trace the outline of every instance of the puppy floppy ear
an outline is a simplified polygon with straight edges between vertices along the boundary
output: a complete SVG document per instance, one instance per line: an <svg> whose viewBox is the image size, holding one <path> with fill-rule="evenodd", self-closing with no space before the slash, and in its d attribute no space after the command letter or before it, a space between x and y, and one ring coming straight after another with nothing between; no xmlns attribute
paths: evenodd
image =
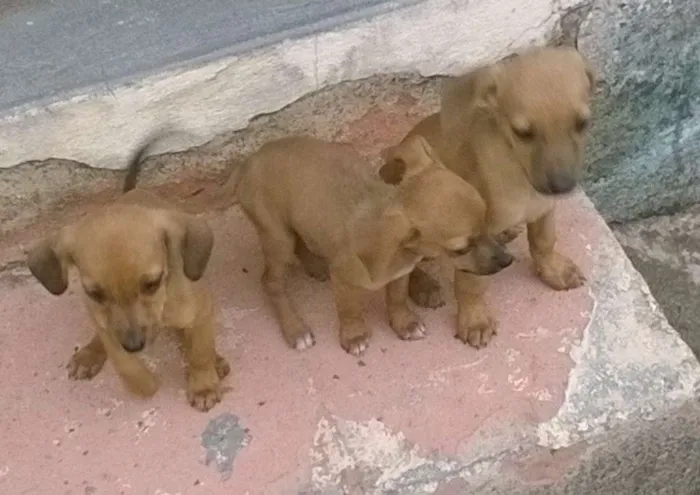
<svg viewBox="0 0 700 495"><path fill-rule="evenodd" d="M71 230L67 228L56 234L41 241L30 250L27 257L27 264L33 276L51 293L55 295L61 295L67 290L69 282L68 271L72 261L70 256L68 247L71 236Z"/></svg>
<svg viewBox="0 0 700 495"><path fill-rule="evenodd" d="M585 57L579 52L580 55L584 64L584 69L589 85L589 96L595 92L597 81L597 76L589 60Z"/></svg>
<svg viewBox="0 0 700 495"><path fill-rule="evenodd" d="M440 121L443 129L451 129L463 122L465 115L475 111L479 112L492 113L498 108L498 101L501 88L502 74L504 70L503 65L508 62L510 58L503 61L490 65L476 68L461 76L448 81L444 84L441 99Z"/></svg>
<svg viewBox="0 0 700 495"><path fill-rule="evenodd" d="M394 185L401 183L406 179L419 173L432 166L442 166L434 150L425 138L419 135L411 135L405 139L398 145L385 149L382 153L382 157L386 163L379 169L379 176L384 182Z"/></svg>
<svg viewBox="0 0 700 495"><path fill-rule="evenodd" d="M203 276L209 261L213 248L214 238L213 233L206 220L187 214L179 212L168 212L165 223L166 241L170 257L180 257L185 276L192 281L197 281Z"/></svg>

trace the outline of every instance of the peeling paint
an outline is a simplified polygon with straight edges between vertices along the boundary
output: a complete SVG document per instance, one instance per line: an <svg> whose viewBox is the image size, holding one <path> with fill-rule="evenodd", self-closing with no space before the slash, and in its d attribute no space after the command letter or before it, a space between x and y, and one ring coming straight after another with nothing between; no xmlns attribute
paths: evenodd
<svg viewBox="0 0 700 495"><path fill-rule="evenodd" d="M381 421L374 419L364 422L354 422L333 416L319 421L309 455L313 463L311 470L311 485L308 490L313 493L360 493L364 495L395 494L434 494L444 484L455 480L466 481L468 486L477 486L497 473L500 465L499 457L503 456L503 446L496 447L497 453L490 457L468 461L445 457L435 453L426 456L419 447L409 442L401 432L393 432Z"/></svg>
<svg viewBox="0 0 700 495"><path fill-rule="evenodd" d="M205 464L208 465L215 463L217 469L222 475L222 479L227 479L231 476L235 459L239 452L251 441L252 437L248 431L241 427L238 417L230 413L223 413L209 421L201 437L201 445L206 449Z"/></svg>
<svg viewBox="0 0 700 495"><path fill-rule="evenodd" d="M391 490L397 490L405 476L410 473L433 464L433 462L421 456L417 447L409 444L402 433L393 433L387 429L383 423L374 419L364 423L346 421L336 418L328 419L324 418L319 421L310 455L314 463L311 472L311 481L313 490L324 490L342 485L343 475L349 470L358 469L365 481L365 490L370 484L372 489L367 493L385 493ZM432 466L449 473L457 468L456 464L445 463L440 466ZM430 489L431 481L426 480L423 493L433 493Z"/></svg>

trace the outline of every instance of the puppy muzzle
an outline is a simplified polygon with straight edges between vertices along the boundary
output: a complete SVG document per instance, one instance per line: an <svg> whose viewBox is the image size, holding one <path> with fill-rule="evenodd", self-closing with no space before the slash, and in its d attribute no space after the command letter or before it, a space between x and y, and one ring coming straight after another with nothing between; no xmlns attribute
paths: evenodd
<svg viewBox="0 0 700 495"><path fill-rule="evenodd" d="M123 333L121 344L122 342L123 349L130 353L134 353L143 350L146 344L146 339L145 332L140 329L130 329Z"/></svg>
<svg viewBox="0 0 700 495"><path fill-rule="evenodd" d="M546 174L546 179L538 183L533 184L533 186L540 194L549 195L563 195L572 192L578 184L578 178L574 175L570 173L557 171L553 171Z"/></svg>
<svg viewBox="0 0 700 495"><path fill-rule="evenodd" d="M463 269L462 271L477 275L486 276L496 274L513 263L514 257L498 245L494 245L494 248L490 255L478 263L476 270L469 270Z"/></svg>

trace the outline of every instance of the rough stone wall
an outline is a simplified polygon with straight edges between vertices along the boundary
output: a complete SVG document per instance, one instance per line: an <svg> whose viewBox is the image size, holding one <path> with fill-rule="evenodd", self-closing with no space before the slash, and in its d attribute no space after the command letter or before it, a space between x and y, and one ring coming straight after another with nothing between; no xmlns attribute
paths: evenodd
<svg viewBox="0 0 700 495"><path fill-rule="evenodd" d="M596 118L587 157L589 163L586 190L607 221L624 221L655 214L672 212L700 200L700 120L697 116L700 105L700 8L696 0L598 0L587 5L574 31L580 49L589 56L601 75L595 110Z"/></svg>

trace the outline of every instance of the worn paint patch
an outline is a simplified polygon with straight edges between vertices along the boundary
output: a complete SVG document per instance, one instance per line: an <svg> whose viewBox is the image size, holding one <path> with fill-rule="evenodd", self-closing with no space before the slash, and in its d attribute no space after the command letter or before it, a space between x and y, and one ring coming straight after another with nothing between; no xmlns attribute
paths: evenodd
<svg viewBox="0 0 700 495"><path fill-rule="evenodd" d="M217 470L222 474L223 479L228 479L232 473L234 461L239 451L245 447L249 443L252 438L248 430L241 427L238 417L230 413L223 413L210 421L202 434L201 444L206 450L205 464L209 465L215 462Z"/></svg>
<svg viewBox="0 0 700 495"><path fill-rule="evenodd" d="M409 442L401 432L393 432L380 421L374 419L364 422L357 422L332 417L319 420L310 455L312 462L310 491L314 493L327 493L331 490L340 488L343 493L381 494L390 493L413 494L434 494L442 484L461 479L467 485L479 484L495 474L499 466L499 460L495 457L466 465L462 462L435 454L423 455L418 446Z"/></svg>

